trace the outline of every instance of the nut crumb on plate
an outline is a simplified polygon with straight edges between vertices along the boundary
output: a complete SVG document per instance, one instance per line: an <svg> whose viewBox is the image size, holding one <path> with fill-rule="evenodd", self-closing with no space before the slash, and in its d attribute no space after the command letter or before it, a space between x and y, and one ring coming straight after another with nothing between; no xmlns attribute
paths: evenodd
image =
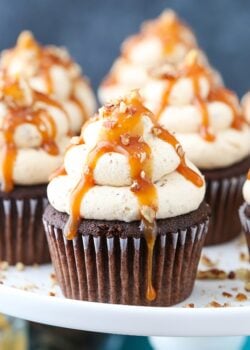
<svg viewBox="0 0 250 350"><path fill-rule="evenodd" d="M250 292L250 282L249 281L245 283L244 288L247 292Z"/></svg>
<svg viewBox="0 0 250 350"><path fill-rule="evenodd" d="M231 298L233 295L232 294L225 291L223 293L222 291L222 296L229 298Z"/></svg>
<svg viewBox="0 0 250 350"><path fill-rule="evenodd" d="M9 265L7 261L1 261L0 264L0 270L6 271L9 267Z"/></svg>
<svg viewBox="0 0 250 350"><path fill-rule="evenodd" d="M16 269L19 271L23 271L25 268L24 264L20 262L19 261L16 265Z"/></svg>
<svg viewBox="0 0 250 350"><path fill-rule="evenodd" d="M235 296L235 300L237 301L241 301L239 302L243 301L247 301L248 299L247 295L243 293L239 293Z"/></svg>
<svg viewBox="0 0 250 350"><path fill-rule="evenodd" d="M209 257L204 254L203 254L201 258L201 261L200 262L204 265L208 267L212 267L211 268L216 266L218 263L218 261L212 261Z"/></svg>
<svg viewBox="0 0 250 350"><path fill-rule="evenodd" d="M225 271L214 268L213 269L203 270L199 270L197 274L197 279L204 280L225 280L227 277L227 275Z"/></svg>
<svg viewBox="0 0 250 350"><path fill-rule="evenodd" d="M187 308L195 308L195 304L193 303L188 303L190 304L186 304L182 307Z"/></svg>

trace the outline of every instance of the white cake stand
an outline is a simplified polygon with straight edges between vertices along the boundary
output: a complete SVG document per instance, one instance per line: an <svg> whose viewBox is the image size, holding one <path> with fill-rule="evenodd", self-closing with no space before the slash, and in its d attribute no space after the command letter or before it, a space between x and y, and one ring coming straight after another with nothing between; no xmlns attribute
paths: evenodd
<svg viewBox="0 0 250 350"><path fill-rule="evenodd" d="M149 307L117 305L78 301L65 299L51 277L53 270L51 264L38 267L30 267L20 271L15 267L0 272L0 312L13 316L36 322L62 327L90 331L131 335L153 336L151 342L159 349L175 349L169 338L164 338L168 343L163 344L164 340L156 337L164 337L237 336L250 335L250 293L244 290L244 282L240 280L213 280L197 281L192 295L184 302L173 307ZM217 263L216 267L228 272L240 268L248 268L249 264L240 258L240 253L247 254L246 246L239 240L223 245L204 249L204 254ZM249 299L245 301L236 301L236 295L242 291ZM207 307L213 300L221 304L227 303L227 307ZM183 307L194 302L195 308ZM231 293L231 297L226 297L223 292ZM239 345L243 338L235 338ZM185 340L185 349L189 350L187 340ZM206 269L209 268L201 264L200 268ZM196 349L195 345L191 345L192 350ZM228 344L227 350L231 349ZM231 340L230 345L234 344Z"/></svg>

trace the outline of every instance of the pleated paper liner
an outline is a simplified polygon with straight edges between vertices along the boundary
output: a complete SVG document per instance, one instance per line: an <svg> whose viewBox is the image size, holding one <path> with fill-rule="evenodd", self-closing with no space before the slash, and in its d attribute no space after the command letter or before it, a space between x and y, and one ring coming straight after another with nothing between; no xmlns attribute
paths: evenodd
<svg viewBox="0 0 250 350"><path fill-rule="evenodd" d="M193 288L199 260L208 227L208 218L194 226L175 232L158 235L156 241L153 257L153 270L152 277L157 297L152 303L146 299L147 277L147 247L144 238L106 235L91 235L91 231L79 235L72 241L65 239L62 230L52 225L44 218L44 223L52 259L57 278L64 295L68 298L117 304L167 306L173 305L182 301L189 296Z"/></svg>
<svg viewBox="0 0 250 350"><path fill-rule="evenodd" d="M206 180L207 186L205 199L210 206L212 215L211 215L209 227L205 242L205 246L223 243L231 240L239 235L241 231L241 225L238 214L239 208L243 201L242 190L243 184L245 180L245 175L243 176L229 178L218 180Z"/></svg>
<svg viewBox="0 0 250 350"><path fill-rule="evenodd" d="M243 230L245 234L246 240L248 246L249 252L249 259L250 257L250 206L246 203L245 203L240 207L239 211L239 215ZM248 208L248 213L247 211ZM249 260L250 262L250 259Z"/></svg>
<svg viewBox="0 0 250 350"><path fill-rule="evenodd" d="M7 261L11 266L19 262L28 265L46 263L50 261L48 246L42 222L42 217L44 209L47 205L48 202L46 196L46 186L32 186L29 190L29 187L19 186L18 188L8 194L1 192L0 195L0 261Z"/></svg>

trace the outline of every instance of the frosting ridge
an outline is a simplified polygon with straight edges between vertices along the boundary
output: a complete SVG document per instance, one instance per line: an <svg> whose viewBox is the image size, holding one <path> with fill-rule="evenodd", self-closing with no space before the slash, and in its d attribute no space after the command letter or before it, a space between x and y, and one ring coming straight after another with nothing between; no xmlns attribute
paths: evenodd
<svg viewBox="0 0 250 350"><path fill-rule="evenodd" d="M31 32L25 31L19 35L15 48L3 51L0 61L0 66L7 76L14 79L21 77L27 80L33 89L51 96L56 100L62 103L70 118L70 127L74 133L79 132L84 120L88 119L90 115L94 112L96 105L94 95L86 78L82 75L80 67L71 59L66 49L53 46L41 46L34 38Z"/></svg>

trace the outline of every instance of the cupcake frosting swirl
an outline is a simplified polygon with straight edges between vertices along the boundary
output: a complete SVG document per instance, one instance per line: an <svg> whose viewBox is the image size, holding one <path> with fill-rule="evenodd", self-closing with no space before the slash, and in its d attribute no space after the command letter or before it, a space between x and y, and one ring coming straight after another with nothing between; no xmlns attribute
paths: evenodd
<svg viewBox="0 0 250 350"><path fill-rule="evenodd" d="M165 10L159 17L153 20L143 23L141 27L141 31L137 34L130 37L125 40L121 47L121 55L114 63L109 74L104 80L99 90L100 99L103 102L122 95L132 89L141 87L147 81L150 68L165 61L175 63L180 61L190 49L197 46L195 37L190 28L180 20L174 12L170 10Z"/></svg>
<svg viewBox="0 0 250 350"><path fill-rule="evenodd" d="M151 69L166 62L173 64L177 64L182 61L191 48L197 48L196 38L191 30L186 24L182 22L174 12L170 10L166 10L156 19L143 23L140 33L128 38L122 45L121 50L121 55L116 60L113 65L110 72L102 83L99 89L99 95L101 102L106 102L111 99L121 96L133 89L142 87L150 78ZM201 52L202 59L208 65L205 55ZM220 79L218 73L214 73L219 81Z"/></svg>
<svg viewBox="0 0 250 350"><path fill-rule="evenodd" d="M57 102L47 96L32 89L26 81L22 79L18 80L10 80L3 76L0 82L0 149L1 153L0 170L0 175L2 190L7 192L12 190L14 185L29 185L40 184L48 182L49 176L53 172L60 166L65 149L70 139L69 134L70 130L68 117L61 105Z"/></svg>
<svg viewBox="0 0 250 350"><path fill-rule="evenodd" d="M218 85L208 68L202 63L196 50L192 50L188 54L183 62L179 66L165 65L157 68L153 73L152 78L141 91L145 105L155 113L158 121L161 126L175 133L183 146L190 160L200 168L207 169L219 168L229 166L240 161L249 155L250 151L250 130L246 121L243 116L242 111L237 98L235 94L222 86Z"/></svg>
<svg viewBox="0 0 250 350"><path fill-rule="evenodd" d="M80 67L71 59L66 49L53 46L42 46L38 44L30 32L24 30L20 35L14 48L3 51L0 62L0 66L7 76L14 78L22 77L29 81L29 83L35 90L51 96L62 103L69 116L71 129L74 133L78 133L84 121L94 112L96 105L94 95L86 78L82 76Z"/></svg>
<svg viewBox="0 0 250 350"><path fill-rule="evenodd" d="M199 171L187 160L178 141L170 134L159 127L154 121L152 114L142 104L139 96L134 92L128 97L107 105L99 110L99 115L84 126L80 138L72 138L72 144L65 156L64 165L65 169L62 175L53 179L48 186L48 198L53 207L59 211L71 214L72 204L72 195L83 178L88 179L89 172L91 172L91 187L80 197L79 212L79 217L88 219L107 220L119 220L129 222L136 220L140 220L143 215L150 216L160 219L181 215L197 209L204 198L205 185ZM192 193L192 198L190 201L190 193Z"/></svg>

